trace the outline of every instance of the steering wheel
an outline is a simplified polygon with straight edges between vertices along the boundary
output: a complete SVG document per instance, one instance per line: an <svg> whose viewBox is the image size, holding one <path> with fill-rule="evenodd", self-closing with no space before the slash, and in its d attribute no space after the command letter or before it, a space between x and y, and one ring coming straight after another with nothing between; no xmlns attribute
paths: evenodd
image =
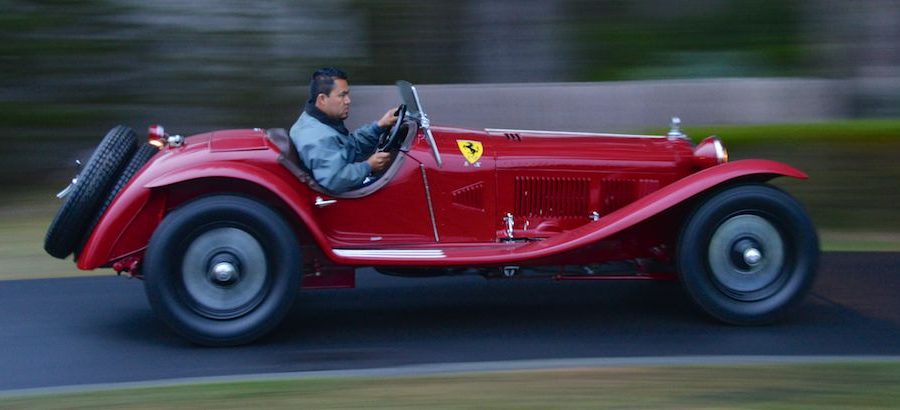
<svg viewBox="0 0 900 410"><path fill-rule="evenodd" d="M377 152L389 151L398 147L400 142L401 136L400 130L401 129L407 114L407 108L405 104L401 104L395 113L397 120L390 130L382 134L379 138L377 148Z"/></svg>

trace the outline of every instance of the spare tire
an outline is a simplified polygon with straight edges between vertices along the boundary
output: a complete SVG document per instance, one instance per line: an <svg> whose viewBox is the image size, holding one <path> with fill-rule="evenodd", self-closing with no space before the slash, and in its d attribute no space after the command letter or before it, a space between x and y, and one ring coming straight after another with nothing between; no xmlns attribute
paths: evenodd
<svg viewBox="0 0 900 410"><path fill-rule="evenodd" d="M145 143L140 146L121 171L116 181L108 191L105 198L98 207L80 242L75 249L76 258L99 221L110 205L119 193L130 181L134 176L149 160L154 155L159 152L158 148L152 145Z"/></svg>
<svg viewBox="0 0 900 410"><path fill-rule="evenodd" d="M80 242L84 234L85 229L97 210L101 200L107 193L131 154L137 148L137 136L132 129L121 125L113 128L108 132L78 175L77 180L50 225L46 234L44 248L52 256L62 259L68 256Z"/></svg>

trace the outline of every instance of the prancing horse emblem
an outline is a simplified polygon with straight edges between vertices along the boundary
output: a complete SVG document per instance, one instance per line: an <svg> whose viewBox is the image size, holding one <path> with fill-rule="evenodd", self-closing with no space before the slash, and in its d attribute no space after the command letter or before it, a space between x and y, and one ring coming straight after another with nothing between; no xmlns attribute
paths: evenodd
<svg viewBox="0 0 900 410"><path fill-rule="evenodd" d="M478 141L468 140L457 140L457 143L463 155L469 163L474 164L479 160L482 155L483 151L483 147L482 143Z"/></svg>

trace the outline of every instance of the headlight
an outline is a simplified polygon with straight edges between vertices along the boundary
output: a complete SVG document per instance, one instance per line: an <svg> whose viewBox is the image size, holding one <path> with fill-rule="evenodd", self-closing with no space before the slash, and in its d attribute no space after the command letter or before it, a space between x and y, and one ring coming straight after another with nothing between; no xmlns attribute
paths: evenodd
<svg viewBox="0 0 900 410"><path fill-rule="evenodd" d="M706 168L725 163L728 161L728 153L721 141L715 136L709 136L694 148L694 162L697 167L702 168Z"/></svg>

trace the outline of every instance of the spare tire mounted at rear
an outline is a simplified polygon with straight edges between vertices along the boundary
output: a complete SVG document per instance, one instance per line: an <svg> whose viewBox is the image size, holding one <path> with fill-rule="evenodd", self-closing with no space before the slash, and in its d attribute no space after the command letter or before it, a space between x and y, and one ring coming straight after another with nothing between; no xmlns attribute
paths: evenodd
<svg viewBox="0 0 900 410"><path fill-rule="evenodd" d="M101 215L118 192L128 182L122 178L130 179L134 174L155 152L142 147L137 156L131 157L138 147L138 140L134 130L121 125L113 128L108 132L78 175L59 210L50 225L46 234L44 248L51 255L58 258L65 258L83 244ZM130 175L122 175L123 168L127 170ZM111 188L115 188L115 192L111 192Z"/></svg>

